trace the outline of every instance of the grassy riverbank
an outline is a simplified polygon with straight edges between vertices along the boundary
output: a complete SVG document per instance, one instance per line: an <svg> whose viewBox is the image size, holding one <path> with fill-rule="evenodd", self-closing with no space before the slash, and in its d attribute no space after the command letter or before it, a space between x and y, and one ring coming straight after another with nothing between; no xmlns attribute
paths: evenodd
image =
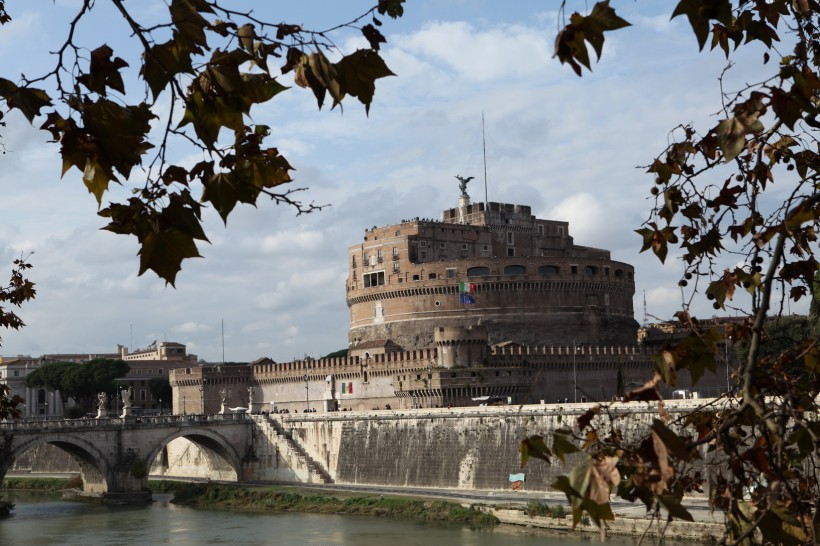
<svg viewBox="0 0 820 546"><path fill-rule="evenodd" d="M247 487L218 484L209 484L164 481L150 483L152 491L174 493L173 503L189 506L271 512L293 511L320 514L338 514L375 516L426 521L442 521L474 526L492 526L499 523L498 519L474 507L465 507L460 504L438 500L427 500L377 495L345 494L314 494L287 487Z"/></svg>
<svg viewBox="0 0 820 546"><path fill-rule="evenodd" d="M50 478L28 477L23 478L19 477L5 477L2 482L1 489L16 490L41 491L54 492L71 488L82 488L82 481L79 477L71 478Z"/></svg>

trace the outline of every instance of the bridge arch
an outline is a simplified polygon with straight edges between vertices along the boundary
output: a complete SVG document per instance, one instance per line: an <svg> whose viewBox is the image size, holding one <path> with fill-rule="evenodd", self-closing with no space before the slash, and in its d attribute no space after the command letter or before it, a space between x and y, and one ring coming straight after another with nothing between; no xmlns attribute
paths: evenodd
<svg viewBox="0 0 820 546"><path fill-rule="evenodd" d="M182 438L189 441L198 447L200 451L207 459L210 467L222 470L230 469L235 473L237 481L241 482L243 478L243 459L236 450L233 443L220 434L209 429L193 427L179 430L160 439L149 451L144 461L146 467L150 468L163 449L174 440Z"/></svg>
<svg viewBox="0 0 820 546"><path fill-rule="evenodd" d="M54 434L46 437L36 436L30 438L15 446L0 458L0 479L1 481L16 459L22 456L25 452L44 444L50 444L64 451L79 465L83 486L84 494L101 496L116 487L112 482L112 468L106 455L93 443L79 436L70 434Z"/></svg>

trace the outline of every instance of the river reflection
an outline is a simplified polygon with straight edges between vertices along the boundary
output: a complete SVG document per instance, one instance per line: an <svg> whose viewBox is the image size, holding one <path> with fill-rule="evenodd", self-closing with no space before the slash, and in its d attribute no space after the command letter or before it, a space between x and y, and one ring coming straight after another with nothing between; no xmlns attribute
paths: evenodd
<svg viewBox="0 0 820 546"><path fill-rule="evenodd" d="M475 530L455 525L402 521L385 518L292 513L264 514L206 510L177 506L170 503L170 495L155 495L155 502L146 507L119 507L64 501L50 496L3 492L4 497L17 503L12 517L0 521L0 545L22 546L26 544L47 545L122 546L172 544L177 545L233 545L246 546L265 545L438 546L485 546L502 544L506 546L575 546L600 543L594 538L561 537L519 527L505 526L491 530ZM606 545L621 546L634 543L609 539Z"/></svg>

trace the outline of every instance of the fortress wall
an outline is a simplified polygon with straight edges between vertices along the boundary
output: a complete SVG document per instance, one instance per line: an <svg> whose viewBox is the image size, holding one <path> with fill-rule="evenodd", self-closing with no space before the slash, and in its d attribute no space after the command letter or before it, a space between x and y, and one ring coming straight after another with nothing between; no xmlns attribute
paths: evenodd
<svg viewBox="0 0 820 546"><path fill-rule="evenodd" d="M552 432L563 426L574 426L578 416L590 408L589 403L498 408L494 407L386 412L354 413L326 420L317 416L282 416L285 427L290 428L298 440L316 460L324 463L337 483L499 490L509 488L509 474L520 472L519 442L529 435L540 434L551 440ZM538 460L531 461L523 470L527 475L526 486L527 490L548 490L551 483L585 455L568 458L566 467L555 461L551 467ZM659 415L656 404L633 403L619 406L630 415L628 430L635 434ZM666 406L673 414L677 411L675 401L666 401ZM692 401L681 401L690 407Z"/></svg>

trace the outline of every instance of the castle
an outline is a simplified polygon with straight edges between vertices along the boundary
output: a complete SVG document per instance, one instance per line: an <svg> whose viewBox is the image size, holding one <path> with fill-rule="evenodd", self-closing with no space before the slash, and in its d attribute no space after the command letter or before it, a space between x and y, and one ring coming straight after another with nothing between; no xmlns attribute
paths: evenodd
<svg viewBox="0 0 820 546"><path fill-rule="evenodd" d="M347 282L347 303L350 309L350 346L352 353L379 340L389 340L407 351L434 346L434 332L440 327L468 327L479 324L487 327L490 344L510 342L526 345L571 344L633 344L638 325L633 316L634 272L632 265L611 260L609 251L575 245L567 222L537 219L531 213L530 207L492 202L472 204L462 195L460 207L443 211L441 221L417 219L366 231L363 242L349 249L349 274Z"/></svg>
<svg viewBox="0 0 820 546"><path fill-rule="evenodd" d="M395 409L476 405L497 400L518 404L608 400L644 383L654 369L653 351L635 345L638 325L633 316L634 272L632 265L612 260L609 251L575 245L567 222L537 219L528 206L497 203L471 203L463 185L458 207L443 211L441 220L404 220L398 224L366 230L363 242L348 248L349 270L345 294L350 311L349 352L345 357L277 363L266 357L245 366L205 366L176 369L171 376L175 413L214 413L232 407L247 408L248 412ZM717 394L726 388L721 371L700 384ZM685 372L679 380L678 389L689 386Z"/></svg>

